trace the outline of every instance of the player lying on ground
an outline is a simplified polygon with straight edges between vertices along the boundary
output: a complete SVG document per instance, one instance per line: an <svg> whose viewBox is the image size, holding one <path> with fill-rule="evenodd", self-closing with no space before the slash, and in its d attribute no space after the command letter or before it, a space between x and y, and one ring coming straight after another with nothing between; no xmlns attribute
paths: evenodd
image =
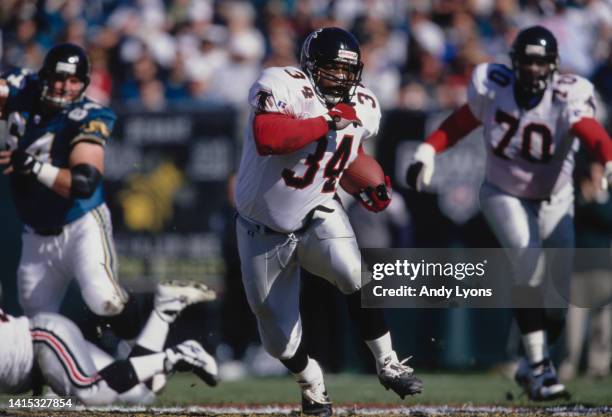
<svg viewBox="0 0 612 417"><path fill-rule="evenodd" d="M358 324L362 337L374 356L380 382L402 397L421 392L422 384L411 368L398 360L381 309L361 309L361 259L354 233L344 210L336 195L336 187L346 167L363 151L361 142L377 134L381 113L377 99L370 90L360 85L362 66L359 45L353 35L339 28L322 28L310 34L304 43L301 54L301 69L293 67L275 67L266 69L252 87L249 95L252 112L238 175L236 194L237 211L237 237L244 284L248 301L257 319L260 336L267 351L282 362L296 378L302 390L302 409L305 414L331 415L332 410L320 365L305 352L299 308L300 267L331 282L346 296L351 316ZM391 200L389 187L384 185L366 190L361 202L370 211L384 210Z"/></svg>
<svg viewBox="0 0 612 417"><path fill-rule="evenodd" d="M548 275L567 289L572 269L572 257L567 254L574 247L573 204L574 195L572 179L575 152L578 146L577 137L605 166L605 186L612 182L612 142L606 131L594 118L595 107L593 86L589 81L576 75L558 73L558 56L556 39L551 32L539 25L521 31L513 43L510 53L512 69L500 64L481 64L475 68L468 90L468 102L449 116L419 147L407 172L407 183L418 191L426 190L433 175L435 154L444 151L477 127L483 125L487 159L485 180L481 187L480 200L483 212L501 245L516 254L513 275L517 293L526 294L539 305L544 305L543 283L537 273L541 247L564 248L560 256L547 256L546 264ZM563 312L534 308L530 309L515 309L514 314L521 332L527 360L522 361L516 378L532 400L546 400L566 395L565 387L559 381L549 358L547 345L555 340L563 327Z"/></svg>
<svg viewBox="0 0 612 417"><path fill-rule="evenodd" d="M209 301L215 298L215 293L200 284L173 282L159 285L154 299L155 307L137 339L128 359L117 360L85 340L76 325L66 317L53 313L40 313L31 318L9 316L0 311L0 339L11 343L0 343L0 392L11 393L25 393L29 391L40 391L41 385L48 385L59 397L74 397L86 405L106 405L118 401L137 404L150 404L165 381L165 377L176 371L192 371L210 386L217 385L217 365L214 358L207 353L197 341L189 340L164 350L164 346L170 325L185 307L198 302ZM163 383L156 386L154 381Z"/></svg>

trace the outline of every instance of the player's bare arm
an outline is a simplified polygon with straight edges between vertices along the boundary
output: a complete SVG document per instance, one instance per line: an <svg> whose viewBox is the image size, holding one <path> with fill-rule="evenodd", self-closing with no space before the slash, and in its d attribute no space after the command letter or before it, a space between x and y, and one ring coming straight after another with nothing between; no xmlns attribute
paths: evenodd
<svg viewBox="0 0 612 417"><path fill-rule="evenodd" d="M104 160L104 148L99 144L82 141L75 145L70 155L70 169L60 169L57 177L51 189L66 198L72 197L79 198L87 198L91 196L102 179Z"/></svg>
<svg viewBox="0 0 612 417"><path fill-rule="evenodd" d="M91 196L102 178L104 157L104 148L96 143L81 141L74 146L70 156L70 168L59 168L47 162L42 162L33 155L20 149L13 151L0 151L0 164L8 165L3 172L6 176L16 172L35 176L37 180L65 198L87 198Z"/></svg>

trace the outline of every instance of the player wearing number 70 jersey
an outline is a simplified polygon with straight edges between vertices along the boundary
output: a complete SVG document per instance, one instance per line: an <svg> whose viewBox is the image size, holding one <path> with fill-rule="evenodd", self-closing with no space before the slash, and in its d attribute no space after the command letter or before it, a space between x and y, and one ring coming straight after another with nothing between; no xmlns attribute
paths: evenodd
<svg viewBox="0 0 612 417"><path fill-rule="evenodd" d="M331 415L331 403L326 392L321 368L304 350L299 309L300 266L328 280L347 296L350 313L359 325L363 338L374 354L381 383L403 397L420 392L422 383L413 375L411 368L398 361L380 309L360 309L361 267L360 255L354 234L342 205L335 198L336 188L343 171L362 151L361 143L378 133L381 107L372 92L359 84L362 66L359 46L353 35L339 28L324 28L313 32L306 40L302 49L300 69L291 67L265 69L250 91L251 116L237 180L236 199L238 214L237 235L244 285L250 306L256 316L262 342L269 353L280 360L295 376L302 390L302 407L305 414ZM370 191L367 199L360 201L371 211L383 210L390 202L390 189L383 192Z"/></svg>
<svg viewBox="0 0 612 417"><path fill-rule="evenodd" d="M607 133L594 118L595 107L593 86L585 79L575 75L561 75L557 73L558 62L557 43L551 32L538 25L521 31L513 43L511 51L512 69L498 64L481 64L475 68L468 90L468 102L452 114L419 146L407 173L407 182L418 191L426 189L433 175L435 154L445 150L471 131L482 125L487 158L485 180L481 189L481 208L502 246L519 255L514 270L514 284L524 294L532 294L531 299L542 301L541 285L536 280L541 247L566 248L560 257L548 256L546 266L550 277L566 286L572 270L571 250L574 246L572 173L574 166L574 154L581 142L606 166L605 187L612 183L612 142ZM532 400L545 400L565 395L565 387L559 383L548 357L547 340L554 340L562 327L562 319L553 321L543 308L515 309L515 316L521 331L528 363L523 362L516 379L526 390Z"/></svg>
<svg viewBox="0 0 612 417"><path fill-rule="evenodd" d="M89 59L82 48L71 43L54 46L47 54L38 74L20 69L0 77L0 113L7 120L8 136L6 148L0 151L0 163L5 165L4 174L9 175L13 200L23 224L23 247L18 272L18 288L21 306L28 317L41 312L57 312L68 284L73 277L77 280L84 300L90 309L97 315L116 318L112 322L123 337L131 338L138 329L130 327L132 312L126 294L117 282L115 253L109 212L104 202L102 179L104 168L104 151L116 118L111 110L87 98L84 93L89 81Z"/></svg>

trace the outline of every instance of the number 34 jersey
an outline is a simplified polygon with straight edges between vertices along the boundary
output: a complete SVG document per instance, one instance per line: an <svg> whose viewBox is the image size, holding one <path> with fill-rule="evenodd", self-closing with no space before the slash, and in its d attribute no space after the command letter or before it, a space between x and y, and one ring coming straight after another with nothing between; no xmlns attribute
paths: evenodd
<svg viewBox="0 0 612 417"><path fill-rule="evenodd" d="M266 69L252 87L249 94L249 100L252 108L236 186L236 201L238 212L243 216L281 232L292 232L302 227L304 218L314 208L332 200L343 170L356 158L360 142L377 134L381 116L379 103L373 93L363 86L358 86L352 99L357 115L364 126L351 126L339 131L330 130L327 135L297 151L289 154L262 156L257 151L252 126L256 113L280 113L296 119L314 118L326 114L329 110L318 98L308 77L295 67L275 67Z"/></svg>
<svg viewBox="0 0 612 417"><path fill-rule="evenodd" d="M484 140L487 151L486 180L509 194L522 198L537 199L546 199L571 182L574 163L574 154L580 145L569 129L583 117L594 117L594 93L592 84L584 78L574 75L560 75L556 73L548 84L541 101L530 110L524 110L516 104L514 93L515 76L509 68L498 64L481 64L475 68L468 90L468 104L474 116L482 122L484 129Z"/></svg>

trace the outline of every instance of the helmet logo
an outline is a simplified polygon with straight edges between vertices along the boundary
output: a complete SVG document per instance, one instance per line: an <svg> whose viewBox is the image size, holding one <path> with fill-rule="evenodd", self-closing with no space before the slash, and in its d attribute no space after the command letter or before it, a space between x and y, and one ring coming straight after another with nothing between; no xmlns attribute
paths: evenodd
<svg viewBox="0 0 612 417"><path fill-rule="evenodd" d="M358 55L357 53L353 51L345 50L342 49L338 51L338 58L348 61L351 63L357 63L358 61Z"/></svg>
<svg viewBox="0 0 612 417"><path fill-rule="evenodd" d="M527 44L525 48L525 54L530 55L536 55L545 56L546 54L545 46L539 45L531 45Z"/></svg>
<svg viewBox="0 0 612 417"><path fill-rule="evenodd" d="M303 47L304 54L308 57L310 57L310 45L311 41L313 38L317 38L319 33L324 29L320 28L322 29L318 29L311 33L307 38Z"/></svg>
<svg viewBox="0 0 612 417"><path fill-rule="evenodd" d="M57 72L63 72L71 74L75 74L76 72L76 64L72 63L61 62L57 62L55 70Z"/></svg>

